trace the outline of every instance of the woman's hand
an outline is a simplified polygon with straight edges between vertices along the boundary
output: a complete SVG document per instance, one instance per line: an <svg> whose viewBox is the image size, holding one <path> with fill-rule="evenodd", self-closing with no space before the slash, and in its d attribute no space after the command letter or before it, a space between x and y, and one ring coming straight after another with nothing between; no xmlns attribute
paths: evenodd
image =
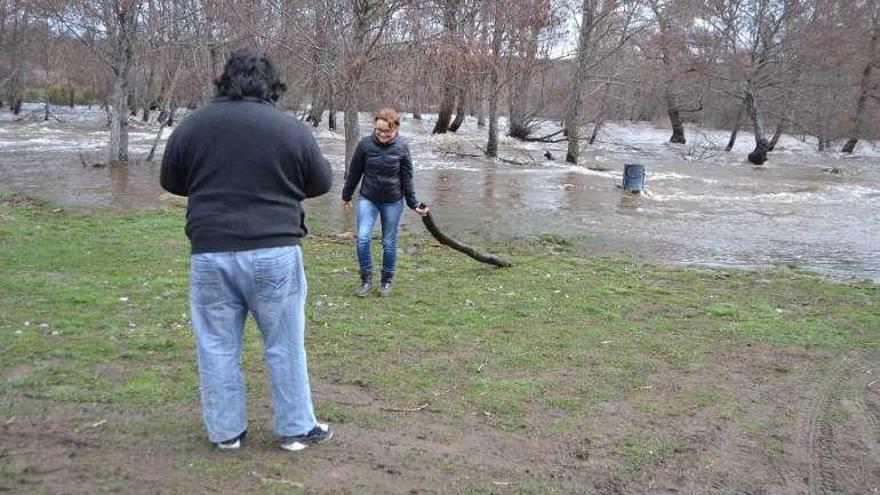
<svg viewBox="0 0 880 495"><path fill-rule="evenodd" d="M344 201L343 199L342 204L343 209L348 210L350 210L352 207L351 201Z"/></svg>
<svg viewBox="0 0 880 495"><path fill-rule="evenodd" d="M414 209L416 213L423 217L427 216L430 212L430 210L428 206L423 203L421 203Z"/></svg>

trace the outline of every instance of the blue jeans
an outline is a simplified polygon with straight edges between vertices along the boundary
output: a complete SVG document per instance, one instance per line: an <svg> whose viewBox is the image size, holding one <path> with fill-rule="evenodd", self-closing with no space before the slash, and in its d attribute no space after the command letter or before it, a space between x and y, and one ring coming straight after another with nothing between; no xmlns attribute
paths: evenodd
<svg viewBox="0 0 880 495"><path fill-rule="evenodd" d="M311 398L304 344L304 309L307 289L300 246L287 246L236 252L203 253L191 255L190 306L196 341L204 422L211 442L227 441L239 435L248 427L244 379L240 369L240 361L245 320L249 311L253 314L262 336L269 373L271 394L274 411L274 430L280 436L292 436L307 433L317 424Z"/></svg>
<svg viewBox="0 0 880 495"><path fill-rule="evenodd" d="M375 224L377 215L381 218L383 252L382 274L383 280L390 281L394 274L396 264L398 227L403 209L404 200L383 204L377 204L370 200L361 196L357 203L357 255L361 272L372 272L372 262L370 245L373 228Z"/></svg>

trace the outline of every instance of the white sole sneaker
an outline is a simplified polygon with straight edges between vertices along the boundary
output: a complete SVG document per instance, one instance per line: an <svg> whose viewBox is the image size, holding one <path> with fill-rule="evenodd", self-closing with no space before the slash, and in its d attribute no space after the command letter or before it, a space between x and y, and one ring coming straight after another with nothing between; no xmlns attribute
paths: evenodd
<svg viewBox="0 0 880 495"><path fill-rule="evenodd" d="M291 437L282 441L280 448L287 451L296 452L306 449L310 445L316 445L325 443L333 437L333 432L329 429L329 425L326 423L317 423L316 428L320 428L324 433L321 435L310 435L314 429L307 434L296 437Z"/></svg>
<svg viewBox="0 0 880 495"><path fill-rule="evenodd" d="M223 450L235 450L240 448L241 446L241 442L238 438L232 443L217 443L216 445L218 449Z"/></svg>

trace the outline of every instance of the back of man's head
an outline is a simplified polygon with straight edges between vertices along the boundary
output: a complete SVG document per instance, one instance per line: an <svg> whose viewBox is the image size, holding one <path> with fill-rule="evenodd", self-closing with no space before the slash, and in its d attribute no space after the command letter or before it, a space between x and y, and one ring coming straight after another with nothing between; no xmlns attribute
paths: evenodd
<svg viewBox="0 0 880 495"><path fill-rule="evenodd" d="M251 48L245 48L233 52L226 61L223 74L213 82L216 88L216 96L223 96L238 99L245 97L253 97L273 102L277 102L286 90L288 86L281 81L279 71L264 52Z"/></svg>

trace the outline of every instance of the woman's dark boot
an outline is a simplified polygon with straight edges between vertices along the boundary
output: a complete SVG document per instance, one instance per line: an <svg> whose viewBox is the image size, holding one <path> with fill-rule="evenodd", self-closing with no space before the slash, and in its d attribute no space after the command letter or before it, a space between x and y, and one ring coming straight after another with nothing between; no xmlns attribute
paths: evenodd
<svg viewBox="0 0 880 495"><path fill-rule="evenodd" d="M372 271L360 271L361 280L361 284L356 290L356 294L360 297L364 297L368 295L371 290L372 286Z"/></svg>
<svg viewBox="0 0 880 495"><path fill-rule="evenodd" d="M385 296L390 295L391 291L391 282L393 278L394 272L390 272L383 270L381 284L379 290L380 296Z"/></svg>

